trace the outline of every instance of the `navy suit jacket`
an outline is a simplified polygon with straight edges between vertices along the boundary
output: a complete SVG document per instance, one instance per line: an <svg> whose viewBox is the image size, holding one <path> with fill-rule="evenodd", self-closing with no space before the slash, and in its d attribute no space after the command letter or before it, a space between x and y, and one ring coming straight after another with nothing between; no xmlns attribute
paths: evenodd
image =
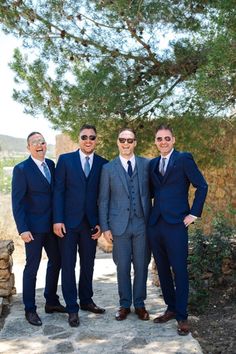
<svg viewBox="0 0 236 354"><path fill-rule="evenodd" d="M154 203L151 209L151 213L149 222L150 226L155 224L160 215L169 223L174 224L182 222L185 216L189 214L200 217L207 194L208 186L202 174L195 163L191 154L186 152L179 152L174 150L170 157L165 175L162 177L159 172L159 167L160 157L154 158L150 163L150 170L151 186L154 198ZM196 188L193 202L191 208L189 204L188 197L190 183Z"/></svg>
<svg viewBox="0 0 236 354"><path fill-rule="evenodd" d="M77 151L60 155L56 168L53 208L53 223L64 223L67 229L75 229L79 226L84 217L86 216L91 227L93 227L98 224L98 191L100 180L100 175L102 167L107 161L107 160L95 154L94 156L92 168L87 179L86 178L81 163L79 152L77 149Z"/></svg>
<svg viewBox="0 0 236 354"><path fill-rule="evenodd" d="M53 161L49 159L45 159L51 173L51 183L50 185L31 157L29 158L16 165L13 170L12 187L12 206L13 214L19 234L26 231L30 231L32 233L46 233L52 231L52 207L53 185L55 165Z"/></svg>

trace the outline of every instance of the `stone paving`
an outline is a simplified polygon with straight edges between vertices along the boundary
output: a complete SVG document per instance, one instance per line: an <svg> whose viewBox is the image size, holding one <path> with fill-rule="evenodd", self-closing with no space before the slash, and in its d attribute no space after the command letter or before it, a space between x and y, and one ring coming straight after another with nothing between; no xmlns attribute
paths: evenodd
<svg viewBox="0 0 236 354"><path fill-rule="evenodd" d="M28 324L24 317L24 311L21 299L21 289L23 262L16 262L13 269L16 279L17 295L13 297L10 313L6 319L4 327L0 332L0 353L9 354L58 354L62 353L97 354L150 354L154 353L163 354L203 354L199 344L191 335L181 337L176 332L176 321L172 320L165 324L154 324L152 320L157 313L161 313L166 309L160 293L160 289L152 285L151 278L148 282L148 295L146 303L146 307L150 313L150 321L140 321L133 311L125 321L116 321L114 316L118 306L118 300L116 278L116 270L110 255L98 250L95 266L94 279L94 300L98 305L107 308L104 315L96 315L88 312L80 311L80 327L72 328L68 325L67 314L45 314L44 307L43 289L46 264L46 258L41 263L37 283L37 310L43 322L43 326L37 327ZM63 303L60 284L59 286L59 294Z"/></svg>

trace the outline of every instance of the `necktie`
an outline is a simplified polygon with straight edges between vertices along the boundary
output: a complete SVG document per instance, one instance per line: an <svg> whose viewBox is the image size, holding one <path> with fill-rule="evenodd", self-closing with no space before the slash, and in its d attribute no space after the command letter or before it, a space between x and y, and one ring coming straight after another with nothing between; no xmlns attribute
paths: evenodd
<svg viewBox="0 0 236 354"><path fill-rule="evenodd" d="M165 173L165 168L166 158L162 158L161 161L160 172L163 177Z"/></svg>
<svg viewBox="0 0 236 354"><path fill-rule="evenodd" d="M128 160L127 162L128 166L128 173L131 178L133 172L132 169L131 161Z"/></svg>
<svg viewBox="0 0 236 354"><path fill-rule="evenodd" d="M90 166L89 161L90 157L89 156L85 156L87 157L84 159L86 159L84 167L84 172L86 177L88 177L88 176L90 172Z"/></svg>
<svg viewBox="0 0 236 354"><path fill-rule="evenodd" d="M48 182L51 183L51 174L49 169L46 163L45 162L41 162L43 163L41 164L43 168L44 174Z"/></svg>

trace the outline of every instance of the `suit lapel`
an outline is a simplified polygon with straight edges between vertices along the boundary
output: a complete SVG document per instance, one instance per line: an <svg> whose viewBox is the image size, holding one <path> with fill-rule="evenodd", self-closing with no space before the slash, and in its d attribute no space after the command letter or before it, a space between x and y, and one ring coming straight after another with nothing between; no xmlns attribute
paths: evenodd
<svg viewBox="0 0 236 354"><path fill-rule="evenodd" d="M40 170L39 168L30 156L29 159L29 163L30 167L33 171L36 177L37 175L38 177L43 183L49 187L50 187L50 185L46 178Z"/></svg>
<svg viewBox="0 0 236 354"><path fill-rule="evenodd" d="M156 181L156 182L161 183L161 178L159 177L161 177L158 172L159 170L160 156L156 158L155 161L155 162L152 167L151 174Z"/></svg>
<svg viewBox="0 0 236 354"><path fill-rule="evenodd" d="M127 192L128 195L129 193L128 187L124 172L124 169L122 165L119 157L116 157L114 161L115 167L122 182Z"/></svg>
<svg viewBox="0 0 236 354"><path fill-rule="evenodd" d="M88 179L92 179L97 172L98 164L98 156L95 154L94 154L92 167L88 177Z"/></svg>
<svg viewBox="0 0 236 354"><path fill-rule="evenodd" d="M78 150L74 152L74 162L75 168L76 168L78 172L80 177L84 183L86 182L86 178L83 170L80 157L79 152L79 150Z"/></svg>
<svg viewBox="0 0 236 354"><path fill-rule="evenodd" d="M163 183L165 182L167 178L173 167L178 155L178 152L175 150L174 150L170 157L168 165L165 173L163 177Z"/></svg>
<svg viewBox="0 0 236 354"><path fill-rule="evenodd" d="M140 157L135 157L136 165L138 174L139 188L141 196L142 194L143 178L143 171L144 171L142 167L142 160L138 158Z"/></svg>

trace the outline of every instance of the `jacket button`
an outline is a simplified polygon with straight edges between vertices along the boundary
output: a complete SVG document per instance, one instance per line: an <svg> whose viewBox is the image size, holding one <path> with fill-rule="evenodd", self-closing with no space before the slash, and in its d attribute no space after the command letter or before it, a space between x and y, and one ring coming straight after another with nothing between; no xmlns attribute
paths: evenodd
<svg viewBox="0 0 236 354"><path fill-rule="evenodd" d="M127 208L127 212L128 211L131 209Z"/></svg>

